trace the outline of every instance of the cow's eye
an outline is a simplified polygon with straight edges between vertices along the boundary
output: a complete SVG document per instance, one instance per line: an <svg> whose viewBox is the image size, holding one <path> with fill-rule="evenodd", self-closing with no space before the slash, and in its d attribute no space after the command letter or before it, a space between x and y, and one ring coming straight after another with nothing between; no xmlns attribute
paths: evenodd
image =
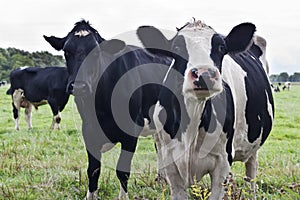
<svg viewBox="0 0 300 200"><path fill-rule="evenodd" d="M226 53L226 49L225 45L221 44L220 46L219 44L218 50L220 53L225 54Z"/></svg>

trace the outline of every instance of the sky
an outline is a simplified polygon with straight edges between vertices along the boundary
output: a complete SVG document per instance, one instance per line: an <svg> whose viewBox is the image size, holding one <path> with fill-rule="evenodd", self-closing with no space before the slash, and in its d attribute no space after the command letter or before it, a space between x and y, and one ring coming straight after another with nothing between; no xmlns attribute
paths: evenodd
<svg viewBox="0 0 300 200"><path fill-rule="evenodd" d="M235 0L181 0L177 1L173 0L98 0L2 0L0 10L0 48L15 47L29 52L38 51L46 51L58 55L63 55L62 53L55 50L43 39L42 35L64 37L73 28L74 23L83 19L88 20L104 39L109 39L121 34L135 31L140 25L153 25L159 28L175 31L177 27L181 27L193 17L204 22L212 27L218 32L224 35L228 34L234 26L244 22L250 22L255 24L257 28L256 34L263 36L267 41L267 56L270 66L270 74L278 74L282 72L288 72L289 76L296 72L300 72L300 8L296 0L274 1L253 0L249 1Z"/></svg>

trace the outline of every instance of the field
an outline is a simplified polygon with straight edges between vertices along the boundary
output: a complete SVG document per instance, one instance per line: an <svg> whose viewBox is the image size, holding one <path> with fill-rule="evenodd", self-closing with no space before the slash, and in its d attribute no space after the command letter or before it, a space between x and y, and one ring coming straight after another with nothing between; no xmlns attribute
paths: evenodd
<svg viewBox="0 0 300 200"><path fill-rule="evenodd" d="M54 199L83 199L87 190L87 177L86 173L87 163L87 158L81 133L81 121L72 97L62 113L62 130L49 131L52 119L50 107L46 105L33 112L33 129L28 131L23 110L21 111L20 126L20 131L15 131L14 126L10 96L5 94L8 86L0 87L0 199ZM257 199L278 199L291 200L300 199L300 94L300 85L293 85L290 91L286 91L274 94L276 108L275 113L275 123L271 135L259 152L259 166L257 180ZM163 182L156 182L156 158L152 137L139 138L138 148L133 161L132 174L129 183L129 193L130 199L169 199L169 187ZM99 182L99 199L116 199L119 191L119 184L115 174L115 167L118 156L119 148L115 147L112 151L104 154L101 176ZM234 163L232 170L234 174L233 181L227 185L227 193L230 199L251 199L250 188L249 184L243 181L244 173L244 167L242 163ZM190 199L206 199L209 194L209 179L207 177L190 188Z"/></svg>

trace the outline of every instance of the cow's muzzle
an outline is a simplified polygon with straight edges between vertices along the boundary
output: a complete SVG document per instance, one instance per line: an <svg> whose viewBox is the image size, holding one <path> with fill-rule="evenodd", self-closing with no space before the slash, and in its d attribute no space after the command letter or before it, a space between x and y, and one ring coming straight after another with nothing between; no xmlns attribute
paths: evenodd
<svg viewBox="0 0 300 200"><path fill-rule="evenodd" d="M68 83L67 87L67 91L65 91L69 94L71 94L75 96L84 96L90 93L91 92L89 87L87 83L82 81L75 81L77 82L71 81L73 82Z"/></svg>
<svg viewBox="0 0 300 200"><path fill-rule="evenodd" d="M218 93L221 92L222 88L222 83L219 71L217 69L209 67L201 67L197 68L192 68L189 73L189 78L191 82L192 89L196 94L198 96L208 97Z"/></svg>

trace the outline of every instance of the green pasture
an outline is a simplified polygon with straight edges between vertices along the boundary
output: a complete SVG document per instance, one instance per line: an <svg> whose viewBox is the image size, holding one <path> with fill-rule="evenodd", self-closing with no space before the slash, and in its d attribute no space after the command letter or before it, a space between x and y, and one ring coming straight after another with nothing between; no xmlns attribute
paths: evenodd
<svg viewBox="0 0 300 200"><path fill-rule="evenodd" d="M50 107L46 105L33 112L33 130L28 130L23 110L21 111L20 124L20 131L15 131L11 103L11 97L5 94L8 86L0 87L0 200L15 199L47 199L51 200L78 199L83 199L87 190L87 177L86 173L87 163L87 158L81 133L81 122L72 96L62 114L61 130L50 131L52 116ZM257 199L300 200L300 85L293 85L290 91L285 91L274 94L276 108L274 126L271 134L259 152L259 166L257 180ZM151 137L141 137L138 144L138 148L133 161L132 172L129 183L129 197L138 200L145 199L169 199L170 191L166 183L155 181L156 175L156 160L154 144ZM109 152L104 154L102 160L102 170L99 182L99 199L116 199L119 191L119 183L115 175L115 167L118 157L119 150L118 146ZM229 199L251 199L250 185L243 180L244 174L244 165L240 163L234 163L232 168L233 180L226 186ZM195 183L190 189L190 199L206 199L209 195L209 178L205 177L202 181Z"/></svg>

